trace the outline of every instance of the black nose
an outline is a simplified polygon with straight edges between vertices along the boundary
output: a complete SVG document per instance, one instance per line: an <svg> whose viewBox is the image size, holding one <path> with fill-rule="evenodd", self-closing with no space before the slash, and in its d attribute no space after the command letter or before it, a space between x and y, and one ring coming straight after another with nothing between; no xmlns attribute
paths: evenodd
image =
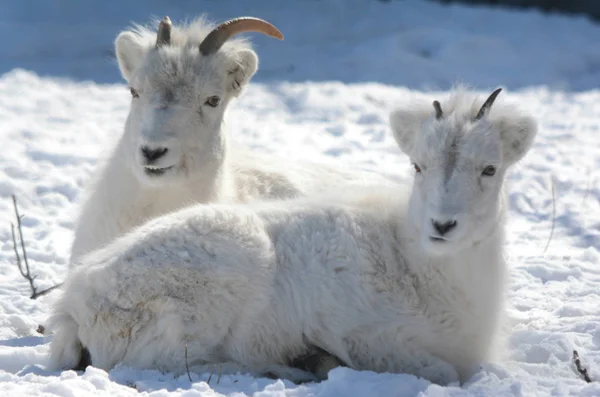
<svg viewBox="0 0 600 397"><path fill-rule="evenodd" d="M438 232L442 236L452 229L457 225L457 221L450 221L443 223L438 222L434 220L432 220L433 225L434 227Z"/></svg>
<svg viewBox="0 0 600 397"><path fill-rule="evenodd" d="M145 146L141 148L142 154L149 164L157 160L163 156L168 152L168 148L162 148L152 149L146 146Z"/></svg>

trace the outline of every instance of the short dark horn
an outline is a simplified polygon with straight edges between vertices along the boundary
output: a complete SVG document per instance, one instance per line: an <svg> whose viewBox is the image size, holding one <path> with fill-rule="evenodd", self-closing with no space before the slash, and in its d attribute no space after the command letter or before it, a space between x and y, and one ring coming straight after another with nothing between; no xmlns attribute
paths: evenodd
<svg viewBox="0 0 600 397"><path fill-rule="evenodd" d="M443 118L443 112L440 104L437 100L433 102L433 106L435 110L436 114L436 119L439 120Z"/></svg>
<svg viewBox="0 0 600 397"><path fill-rule="evenodd" d="M475 116L475 120L480 120L484 115L488 113L495 100L498 95L502 90L502 88L499 88L493 92L488 98L482 106L479 111L476 117Z"/></svg>
<svg viewBox="0 0 600 397"><path fill-rule="evenodd" d="M204 55L208 55L217 52L225 42L234 35L245 32L258 32L283 41L283 35L275 26L263 20L252 17L240 17L222 23L210 32L202 42L199 47L200 52Z"/></svg>
<svg viewBox="0 0 600 397"><path fill-rule="evenodd" d="M169 17L165 16L159 24L156 42L156 49L164 45L169 45L171 40L171 35L172 23Z"/></svg>

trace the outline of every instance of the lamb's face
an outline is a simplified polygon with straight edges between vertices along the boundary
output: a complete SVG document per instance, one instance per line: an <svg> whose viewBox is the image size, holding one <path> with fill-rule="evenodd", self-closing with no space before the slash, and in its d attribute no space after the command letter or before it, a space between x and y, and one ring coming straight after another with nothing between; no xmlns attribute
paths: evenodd
<svg viewBox="0 0 600 397"><path fill-rule="evenodd" d="M228 70L219 64L217 55L202 57L197 51L190 53L166 50L149 53L145 64L133 74L130 83L132 95L131 109L127 122L127 130L131 151L132 167L142 182L153 184L161 184L193 178L197 174L215 173L223 162L225 154L225 139L221 127L225 110L232 97L232 92L228 88Z"/></svg>
<svg viewBox="0 0 600 397"><path fill-rule="evenodd" d="M129 83L132 96L130 112L126 124L125 138L128 144L129 151L126 155L135 174L142 183L157 186L176 183L180 184L210 182L211 178L217 178L226 154L226 137L221 127L227 105L240 91L257 69L257 55L242 42L227 43L215 53L204 55L199 50L197 40L189 34L174 29L171 43L159 47L155 45L156 35L142 36L133 32L122 32L116 40L116 51L122 73Z"/></svg>
<svg viewBox="0 0 600 397"><path fill-rule="evenodd" d="M451 119L431 123L417 138L410 158L416 171L409 213L419 233L423 245L428 251L441 253L471 244L488 234L498 221L500 193L506 167L502 158L502 146L499 131L486 121L461 123Z"/></svg>
<svg viewBox="0 0 600 397"><path fill-rule="evenodd" d="M433 254L443 254L453 252L470 246L490 235L501 220L502 186L507 167L523 156L531 144L535 131L535 123L531 118L521 116L517 113L502 115L500 106L491 109L479 119L475 119L478 110L470 105L465 109L448 107L448 113L438 118L432 106L427 116L425 112L413 112L411 121L402 110L392 115L392 124L398 141L413 163L415 174L409 212L410 221L418 233L424 250ZM410 123L416 123L412 133L408 131ZM494 111L500 112L499 117L494 117Z"/></svg>

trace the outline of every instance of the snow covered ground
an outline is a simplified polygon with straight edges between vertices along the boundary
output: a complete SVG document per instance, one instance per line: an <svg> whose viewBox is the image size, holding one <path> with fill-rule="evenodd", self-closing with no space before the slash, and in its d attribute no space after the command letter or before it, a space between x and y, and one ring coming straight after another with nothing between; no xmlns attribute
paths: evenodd
<svg viewBox="0 0 600 397"><path fill-rule="evenodd" d="M0 33L4 37L0 65L0 184L0 396L150 395L155 396L432 396L600 396L600 382L586 384L575 371L570 356L577 348L593 379L600 379L600 78L600 27L582 18L547 16L538 13L452 6L413 1L382 3L374 0L289 2L270 0L237 3L230 0L212 2L182 1L173 5L157 1L140 3L94 2L45 2L36 0L20 6L3 4ZM283 43L256 37L262 69L243 97L228 112L233 142L278 154L376 170L407 180L412 172L407 158L400 154L389 132L387 117L393 107L416 96L441 99L454 82L469 83L484 95L499 84L509 89L500 98L517 102L539 118L541 127L535 147L510 175L510 215L507 253L511 267L509 302L510 322L504 361L487 364L467 385L442 388L411 376L360 372L342 368L331 371L329 381L298 386L285 382L236 375L206 382L210 374L192 374L192 383L186 377L121 367L107 373L90 367L85 373L49 373L43 368L48 342L35 329L44 322L59 291L30 301L28 284L16 270L9 223L14 220L10 194L18 196L30 262L40 289L62 281L66 273L75 207L85 182L121 131L131 97L109 56L114 36L131 21L145 22L150 15L170 14L175 20L205 11L217 20L244 14L260 16L276 23L287 36ZM555 212L555 231L546 251Z"/></svg>

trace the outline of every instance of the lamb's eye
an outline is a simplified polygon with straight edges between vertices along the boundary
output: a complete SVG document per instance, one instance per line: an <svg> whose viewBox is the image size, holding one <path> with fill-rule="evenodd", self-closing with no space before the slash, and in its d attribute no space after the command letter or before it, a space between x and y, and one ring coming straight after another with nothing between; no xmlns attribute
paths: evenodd
<svg viewBox="0 0 600 397"><path fill-rule="evenodd" d="M206 100L205 104L211 107L217 107L220 103L220 98L217 96L211 96Z"/></svg>
<svg viewBox="0 0 600 397"><path fill-rule="evenodd" d="M485 167L485 168L482 173L482 176L492 176L496 173L496 169L495 167L490 165L490 166Z"/></svg>
<svg viewBox="0 0 600 397"><path fill-rule="evenodd" d="M134 88L130 87L130 91L133 98L139 98L139 94L138 93Z"/></svg>
<svg viewBox="0 0 600 397"><path fill-rule="evenodd" d="M421 168L415 163L412 164L416 172L419 173L421 172Z"/></svg>

